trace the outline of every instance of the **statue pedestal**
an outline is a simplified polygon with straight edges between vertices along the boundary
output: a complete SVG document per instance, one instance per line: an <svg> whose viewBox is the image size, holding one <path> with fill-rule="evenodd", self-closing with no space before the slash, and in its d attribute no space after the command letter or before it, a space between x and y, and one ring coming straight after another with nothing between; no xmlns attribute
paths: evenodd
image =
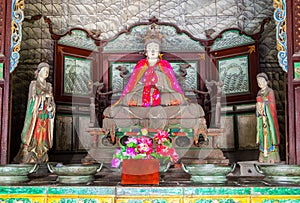
<svg viewBox="0 0 300 203"><path fill-rule="evenodd" d="M219 164L229 164L229 160L224 155L221 149L219 149L215 141L215 136L220 136L224 129L210 129L209 127L206 141L205 139L200 142L200 140L195 146L194 134L192 129L182 129L181 128L182 132L172 133L173 146L181 159L184 163ZM83 159L82 158L82 163L110 163L114 153L116 152L116 148L119 146L120 142L124 136L137 136L137 132L130 131L130 129L127 131L122 131L121 134L117 135L112 142L109 137L106 136L105 131L101 128L91 128L93 127L85 129L89 134L94 137L92 146L94 147L88 151L88 155Z"/></svg>

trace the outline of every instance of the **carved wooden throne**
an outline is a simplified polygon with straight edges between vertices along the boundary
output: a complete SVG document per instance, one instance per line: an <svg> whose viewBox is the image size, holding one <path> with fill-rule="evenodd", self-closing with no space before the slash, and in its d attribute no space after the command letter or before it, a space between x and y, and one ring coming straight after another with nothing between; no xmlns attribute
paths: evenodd
<svg viewBox="0 0 300 203"><path fill-rule="evenodd" d="M176 76L186 96L193 102L201 105L205 113L204 123L206 122L205 128L198 133L195 133L193 128L182 128L180 125L168 126L168 130L172 139L173 145L183 161L188 162L215 163L229 163L215 143L215 137L220 135L225 130L221 128L221 109L222 89L223 83L213 80L216 76L210 76L208 63L206 56L205 41L198 40L187 32L180 30L176 25L168 23L160 23L156 18L152 18L148 23L139 23L132 26L125 31L121 32L113 39L106 42L103 48L103 61L104 67L102 79L96 82L89 81L90 111L90 122L89 126L86 130L90 135L94 137L93 148L88 151L89 155L82 160L84 162L102 162L109 163L116 148L120 145L124 144L124 140L129 136L138 136L141 126L136 126L128 128L117 128L113 134L106 132L102 127L102 118L104 109L115 102L119 97L130 76L130 74L136 62L144 57L142 53L143 49L143 43L141 37L149 27L154 24L159 27L160 31L164 36L162 46L163 59L168 60L171 64L174 70ZM155 129L148 129L149 136L157 131Z"/></svg>
<svg viewBox="0 0 300 203"><path fill-rule="evenodd" d="M223 82L209 81L211 82L206 81L208 91L192 90L188 90L195 93L197 97L201 98L202 96L206 109L206 118L212 118L210 126L196 136L192 129L181 128L180 126L169 127L168 130L171 136L173 144L182 159L187 162L216 163L228 163L228 161L223 155L222 151L217 146L215 142L215 137L220 135L225 131L221 126L220 120L222 92L221 89ZM99 82L89 82L90 102L90 123L89 128L86 129L94 139L93 147L89 152L88 156L83 161L84 163L97 162L110 162L112 155L116 147L124 144L123 139L128 136L138 136L140 131L140 127L123 129L117 128L114 136L111 135L102 128L101 128L99 124L102 120L98 119L101 116L105 106L110 103L110 98L114 92L120 92L117 91L102 92L104 88L104 84ZM150 135L157 132L155 129L148 129ZM201 151L205 150L205 157L201 157ZM215 96L211 96L213 92ZM212 109L210 105L213 105Z"/></svg>

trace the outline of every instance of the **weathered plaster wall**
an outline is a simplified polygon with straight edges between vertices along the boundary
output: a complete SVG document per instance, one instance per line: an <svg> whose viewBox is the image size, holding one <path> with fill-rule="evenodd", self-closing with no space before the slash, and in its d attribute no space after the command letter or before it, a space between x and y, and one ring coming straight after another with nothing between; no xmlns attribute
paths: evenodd
<svg viewBox="0 0 300 203"><path fill-rule="evenodd" d="M239 28L249 33L254 33L258 31L260 24L264 19L273 15L273 0L163 0L49 0L25 0L25 16L28 20L33 16L41 14L50 18L53 23L53 28L56 33L63 33L73 27L81 27L99 34L101 39L108 39L114 36L115 34L136 22L146 21L154 15L162 22L171 22L177 24L180 28L189 32L196 37L205 39L209 38L213 38L223 30L227 28ZM33 73L37 65L41 61L46 61L53 65L53 44L48 29L47 25L42 19L35 21L23 23L23 37L20 54L20 61L19 65L12 75L13 115L19 114L12 117L12 139L18 141L24 119L27 97L27 88L30 82L33 78ZM260 66L262 71L267 71L273 81L271 85L276 90L276 97L279 108L279 117L281 125L281 132L284 133L284 96L283 74L277 62L277 58L275 30L275 21L273 20L265 26L265 31L260 41L259 53L260 57ZM53 73L49 81L53 81Z"/></svg>

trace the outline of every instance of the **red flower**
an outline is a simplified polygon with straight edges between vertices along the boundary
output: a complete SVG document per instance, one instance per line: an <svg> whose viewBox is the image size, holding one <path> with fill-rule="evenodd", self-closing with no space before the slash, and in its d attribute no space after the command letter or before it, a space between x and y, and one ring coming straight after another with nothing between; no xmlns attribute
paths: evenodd
<svg viewBox="0 0 300 203"><path fill-rule="evenodd" d="M151 138L142 136L142 138L141 136L138 140L138 143L143 143L148 145L152 145L152 141Z"/></svg>
<svg viewBox="0 0 300 203"><path fill-rule="evenodd" d="M161 155L164 156L169 156L170 154L169 153L169 149L171 149L163 145L158 145L156 148L156 152Z"/></svg>
<svg viewBox="0 0 300 203"><path fill-rule="evenodd" d="M176 152L174 148L169 148L170 155L171 161L175 163L176 162L179 160L179 156Z"/></svg>
<svg viewBox="0 0 300 203"><path fill-rule="evenodd" d="M150 145L150 146L144 143L139 143L137 146L139 153L143 153L150 154L153 150L152 145Z"/></svg>
<svg viewBox="0 0 300 203"><path fill-rule="evenodd" d="M169 134L165 131L157 131L159 132L154 135L154 139L158 144L162 144L164 141L168 140Z"/></svg>

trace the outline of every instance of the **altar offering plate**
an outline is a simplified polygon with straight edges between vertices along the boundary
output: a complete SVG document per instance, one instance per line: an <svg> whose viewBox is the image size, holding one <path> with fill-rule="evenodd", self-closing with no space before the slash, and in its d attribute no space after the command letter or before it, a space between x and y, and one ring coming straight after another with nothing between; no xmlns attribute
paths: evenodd
<svg viewBox="0 0 300 203"><path fill-rule="evenodd" d="M69 164L65 165L61 164L56 164L58 165L54 166L50 163L47 163L47 166L50 172L56 174L58 177L58 181L59 183L68 184L74 184L91 183L94 179L94 175L102 169L103 164L98 165L94 164L89 165L75 164Z"/></svg>
<svg viewBox="0 0 300 203"><path fill-rule="evenodd" d="M226 176L231 172L233 172L235 169L236 164L230 165L207 164L190 164L186 165L182 163L181 162L181 166L183 170L187 173L191 175L191 176L190 180L195 183L201 183L208 184L206 183L217 184L221 184L226 182L227 180Z"/></svg>
<svg viewBox="0 0 300 203"><path fill-rule="evenodd" d="M39 168L38 164L7 164L3 165L0 165L0 184L14 184L23 183L29 181L28 175L34 172Z"/></svg>
<svg viewBox="0 0 300 203"><path fill-rule="evenodd" d="M295 184L299 184L300 182L300 166L296 165L291 165L271 164L261 164L257 165L255 164L256 169L257 171L265 176L264 181L270 183Z"/></svg>

